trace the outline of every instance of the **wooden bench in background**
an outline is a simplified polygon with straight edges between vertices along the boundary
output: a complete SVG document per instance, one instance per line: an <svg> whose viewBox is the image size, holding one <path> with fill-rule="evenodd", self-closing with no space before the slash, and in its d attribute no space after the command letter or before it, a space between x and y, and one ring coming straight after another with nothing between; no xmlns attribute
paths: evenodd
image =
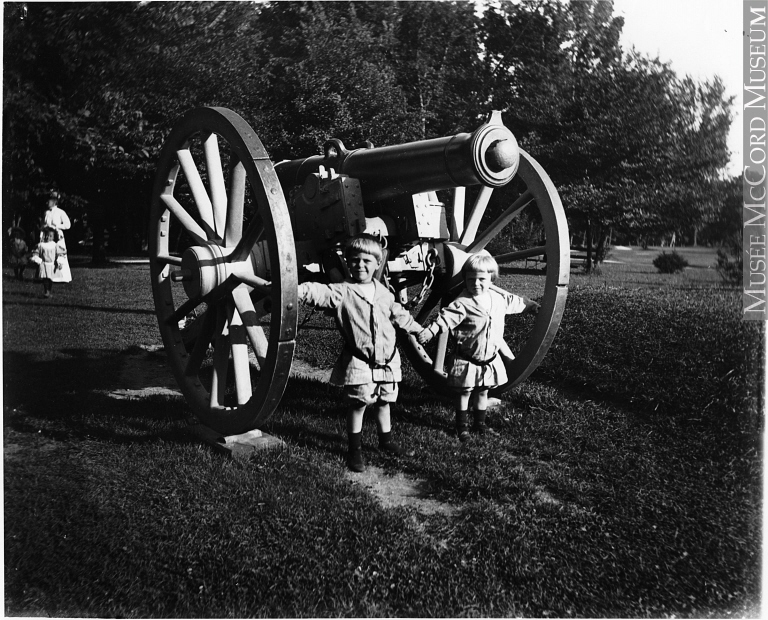
<svg viewBox="0 0 768 620"><path fill-rule="evenodd" d="M572 266L576 263L585 263L587 259L586 249L579 247L572 247L570 250L570 261ZM530 265L535 268L539 268L546 265L546 255L537 255L535 256L525 258L525 268L529 268Z"/></svg>

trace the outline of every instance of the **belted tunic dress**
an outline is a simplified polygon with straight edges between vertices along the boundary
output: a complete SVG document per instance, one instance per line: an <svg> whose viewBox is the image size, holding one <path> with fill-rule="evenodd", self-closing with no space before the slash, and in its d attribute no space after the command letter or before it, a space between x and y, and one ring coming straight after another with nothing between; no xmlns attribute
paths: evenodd
<svg viewBox="0 0 768 620"><path fill-rule="evenodd" d="M394 295L381 283L374 279L375 291L371 302L367 299L362 285L353 281L327 284L309 282L298 285L299 299L321 308L332 309L338 326L345 341L345 345L332 371L330 382L335 385L360 385L375 382L400 382L402 378L400 356L396 346L396 331L394 325L410 333L418 333L424 328L395 300Z"/></svg>
<svg viewBox="0 0 768 620"><path fill-rule="evenodd" d="M526 305L521 297L510 293L503 294L493 290L489 290L490 308L484 308L465 289L456 300L442 309L435 321L442 329L450 332L454 340L454 350L449 361L448 384L456 388L494 387L507 382L507 374L502 358L497 354L504 337L505 315L522 313Z"/></svg>

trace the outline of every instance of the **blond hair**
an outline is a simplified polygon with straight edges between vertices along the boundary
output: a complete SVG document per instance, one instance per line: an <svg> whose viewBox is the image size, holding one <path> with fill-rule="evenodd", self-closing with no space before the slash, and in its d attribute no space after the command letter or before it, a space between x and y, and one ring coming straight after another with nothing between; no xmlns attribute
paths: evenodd
<svg viewBox="0 0 768 620"><path fill-rule="evenodd" d="M481 250L480 252L470 255L462 266L461 273L465 279L469 273L487 272L490 273L493 279L497 279L499 272L499 266L495 259L485 250Z"/></svg>
<svg viewBox="0 0 768 620"><path fill-rule="evenodd" d="M351 239L347 244L345 251L345 259L354 254L365 253L374 256L377 260L377 262L381 262L383 255L382 245L377 238L369 234L364 233Z"/></svg>

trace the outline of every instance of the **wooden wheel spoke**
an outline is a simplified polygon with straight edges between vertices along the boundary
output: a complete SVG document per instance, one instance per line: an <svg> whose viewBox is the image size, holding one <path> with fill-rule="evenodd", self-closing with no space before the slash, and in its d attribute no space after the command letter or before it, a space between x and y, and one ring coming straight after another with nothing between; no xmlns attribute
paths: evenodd
<svg viewBox="0 0 768 620"><path fill-rule="evenodd" d="M243 260L254 246L260 241L264 234L265 227L265 223L261 213L261 205L257 205L256 213L249 223L246 229L231 255L231 261L238 261ZM257 168L262 169L268 164L271 166L270 162L256 161L255 164ZM273 187L270 191L277 193L277 188Z"/></svg>
<svg viewBox="0 0 768 620"><path fill-rule="evenodd" d="M174 256L168 255L160 255L156 256L154 260L160 265L164 265L181 266L182 262L181 257Z"/></svg>
<svg viewBox="0 0 768 620"><path fill-rule="evenodd" d="M448 331L441 331L438 336L437 347L433 363L433 369L438 372L444 372L444 366L447 346L450 335Z"/></svg>
<svg viewBox="0 0 768 620"><path fill-rule="evenodd" d="M500 264L511 262L528 258L540 257L545 255L547 251L546 246L538 246L532 248L504 253L494 256L495 260Z"/></svg>
<svg viewBox="0 0 768 620"><path fill-rule="evenodd" d="M166 320L169 325L173 325L185 317L202 303L207 303L211 304L220 302L223 299L240 283L234 278L230 277L222 282L207 294L201 297L190 298L175 310Z"/></svg>
<svg viewBox="0 0 768 620"><path fill-rule="evenodd" d="M464 227L466 188L461 186L455 188L453 196L452 211L452 217L450 235L451 241L459 241L464 231Z"/></svg>
<svg viewBox="0 0 768 620"><path fill-rule="evenodd" d="M254 304L255 320L260 321L264 317L269 315L271 312L271 297L267 296L261 297L255 301L253 293L250 295L251 299Z"/></svg>
<svg viewBox="0 0 768 620"><path fill-rule="evenodd" d="M213 213L213 222L216 235L220 238L224 238L225 225L227 214L227 196L225 183L218 142L218 137L215 133L211 133L203 142L209 186L211 195L211 201Z"/></svg>
<svg viewBox="0 0 768 620"><path fill-rule="evenodd" d="M488 203L493 192L493 188L483 186L472 208L460 241L462 245L470 245L474 240L487 207Z"/></svg>
<svg viewBox="0 0 768 620"><path fill-rule="evenodd" d="M229 323L229 327L235 384L238 405L244 404L250 400L252 393L252 389L246 332L241 316L233 304L228 310L231 315Z"/></svg>
<svg viewBox="0 0 768 620"><path fill-rule="evenodd" d="M250 295L244 287L238 287L233 292L233 298L235 305L252 346L260 367L263 368L267 354L268 342L263 328L259 323L259 317Z"/></svg>
<svg viewBox="0 0 768 620"><path fill-rule="evenodd" d="M221 308L217 313L215 327L214 351L211 388L210 397L210 407L215 408L222 406L225 401L226 388L230 353L230 343L226 312Z"/></svg>
<svg viewBox="0 0 768 620"><path fill-rule="evenodd" d="M224 238L224 244L227 248L235 245L242 239L242 227L244 210L246 179L247 181L244 164L232 153L230 157L230 177L227 210L226 224Z"/></svg>
<svg viewBox="0 0 768 620"><path fill-rule="evenodd" d="M481 235L468 245L467 252L471 253L475 253L485 248L485 246L531 203L535 200L533 195L530 191L526 191L507 209L492 223L485 229Z"/></svg>
<svg viewBox="0 0 768 620"><path fill-rule="evenodd" d="M213 216L213 207L210 199L192 154L188 148L177 150L177 156L187 180L204 227L209 234L209 239L217 238Z"/></svg>
<svg viewBox="0 0 768 620"><path fill-rule="evenodd" d="M250 221L246 230L237 244L231 255L231 261L235 262L244 260L250 251L250 248L254 247L261 239L264 233L264 228L263 223L260 218L256 217Z"/></svg>
<svg viewBox="0 0 768 620"><path fill-rule="evenodd" d="M190 298L176 309L165 321L169 325L176 325L202 303L206 300L199 298Z"/></svg>
<svg viewBox="0 0 768 620"><path fill-rule="evenodd" d="M197 244L202 244L206 243L208 239L207 234L203 229L184 208L171 194L164 194L159 197L168 209L177 219L181 225Z"/></svg>
<svg viewBox="0 0 768 620"><path fill-rule="evenodd" d="M190 376L197 374L204 360L210 344L214 336L216 324L216 311L215 307L209 307L202 317L197 319L196 323L201 323L200 327L197 332L193 348L189 356L185 370L185 375Z"/></svg>
<svg viewBox="0 0 768 620"><path fill-rule="evenodd" d="M268 281L258 276L253 273L249 261L240 261L227 264L231 274L241 282L257 290L263 295L271 295L271 282Z"/></svg>
<svg viewBox="0 0 768 620"><path fill-rule="evenodd" d="M234 112L217 106L191 109L176 122L161 150L152 193L148 250L150 276L159 329L172 372L195 417L203 425L225 436L260 428L276 408L288 382L298 315L295 296L298 274L291 219L275 169L264 146L246 121ZM261 316L270 315L269 327L260 325ZM184 320L194 312L198 320ZM273 303L281 312L270 313Z"/></svg>

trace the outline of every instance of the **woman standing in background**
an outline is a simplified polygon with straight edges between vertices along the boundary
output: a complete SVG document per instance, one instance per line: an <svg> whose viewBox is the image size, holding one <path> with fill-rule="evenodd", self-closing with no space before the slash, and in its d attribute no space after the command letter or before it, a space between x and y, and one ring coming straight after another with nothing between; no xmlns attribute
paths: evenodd
<svg viewBox="0 0 768 620"><path fill-rule="evenodd" d="M56 190L52 190L48 199L47 208L43 218L43 227L50 227L55 231L54 238L59 249L58 254L58 261L57 276L53 281L67 282L71 282L71 272L67 257L67 250L63 231L71 229L71 222L65 211L58 207L59 194ZM41 236L40 240L43 241L43 234L41 230Z"/></svg>

